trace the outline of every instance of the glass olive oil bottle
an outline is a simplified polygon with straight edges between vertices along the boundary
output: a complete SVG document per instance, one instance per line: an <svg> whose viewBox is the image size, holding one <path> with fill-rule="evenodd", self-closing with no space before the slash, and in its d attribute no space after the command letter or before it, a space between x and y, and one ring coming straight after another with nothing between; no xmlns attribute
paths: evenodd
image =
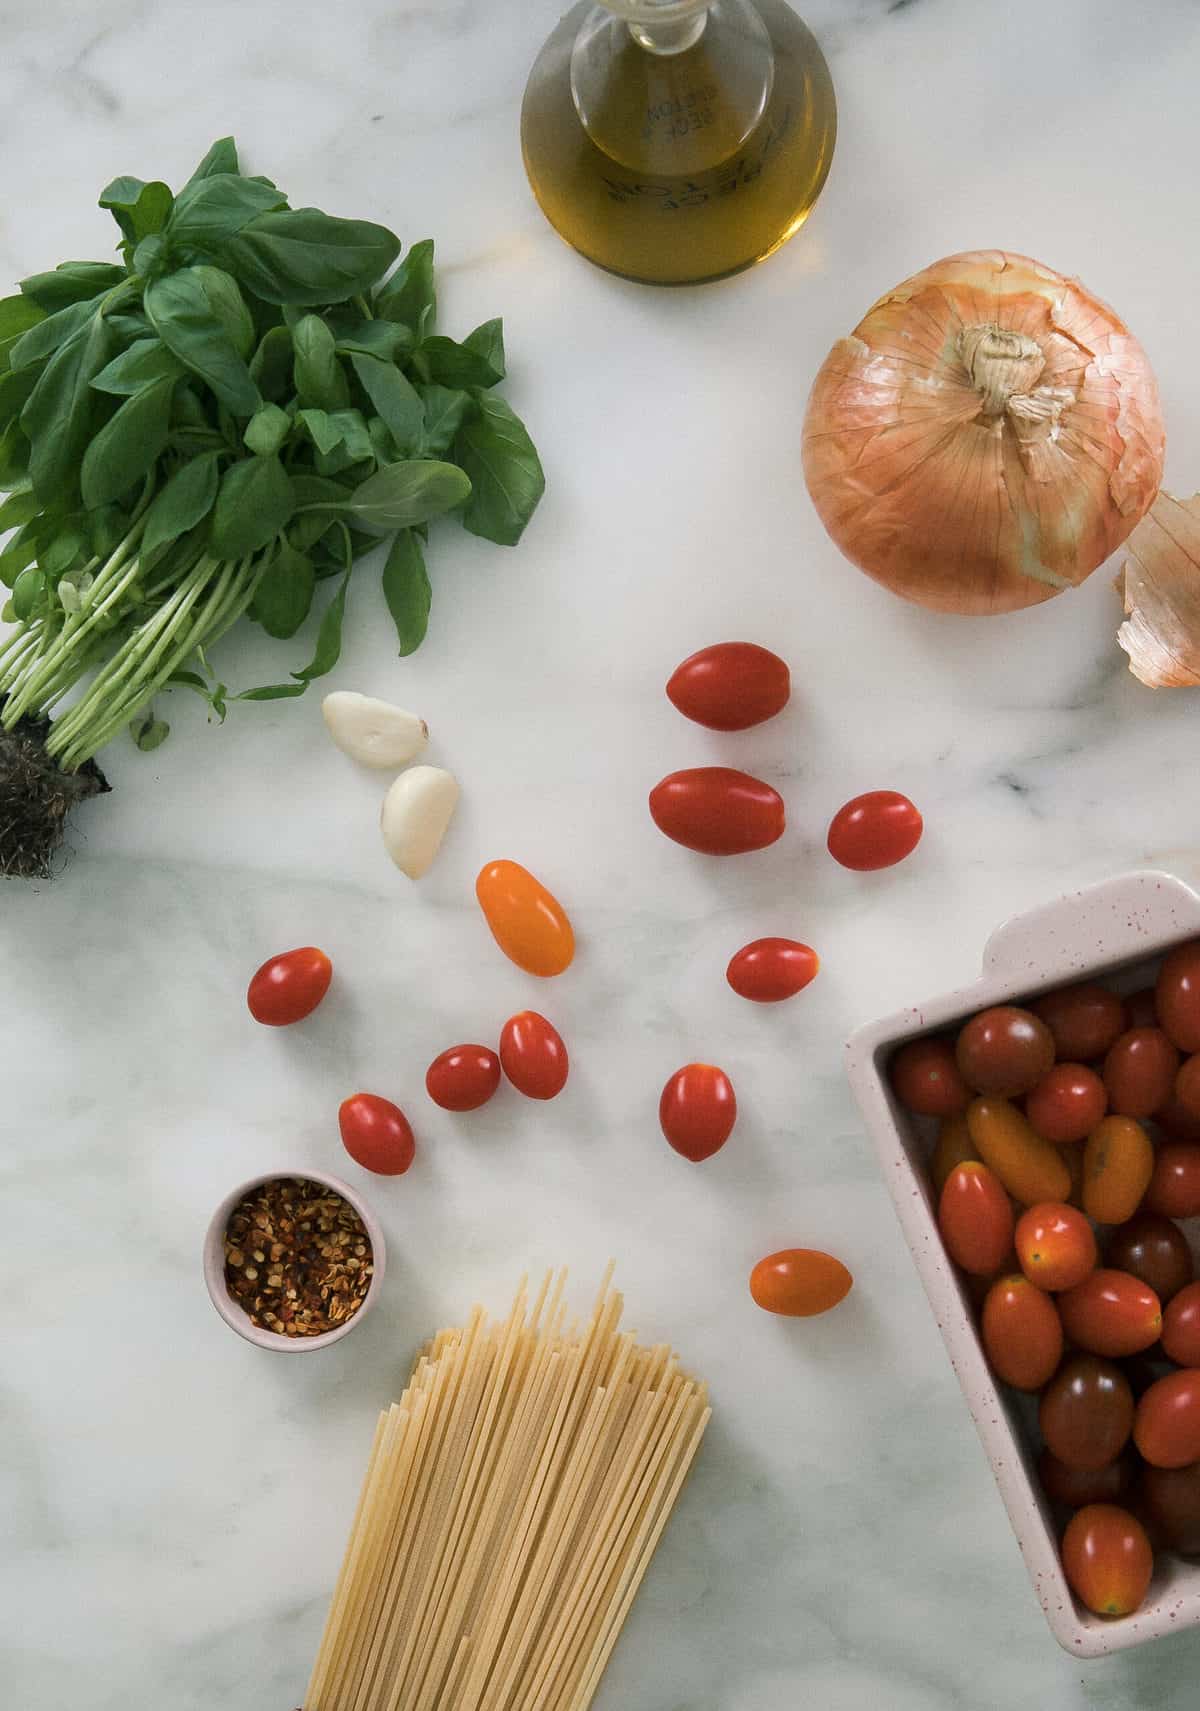
<svg viewBox="0 0 1200 1711"><path fill-rule="evenodd" d="M545 44L529 79L522 110L522 147L531 185L547 217L568 242L595 263L634 280L679 285L724 276L763 260L795 233L816 201L829 170L836 134L836 103L828 67L814 36L782 0L586 0L569 12Z"/></svg>

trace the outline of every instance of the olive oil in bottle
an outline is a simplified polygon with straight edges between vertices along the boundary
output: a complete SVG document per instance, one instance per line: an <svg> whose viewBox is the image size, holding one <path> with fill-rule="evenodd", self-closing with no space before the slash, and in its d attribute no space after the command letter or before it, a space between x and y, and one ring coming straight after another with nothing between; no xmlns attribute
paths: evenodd
<svg viewBox="0 0 1200 1711"><path fill-rule="evenodd" d="M547 217L567 241L598 265L640 282L680 284L721 277L763 260L795 233L813 207L829 170L836 134L836 103L827 64L813 35L782 0L585 0L565 17L543 47L526 88L521 125L524 158L531 185Z"/></svg>

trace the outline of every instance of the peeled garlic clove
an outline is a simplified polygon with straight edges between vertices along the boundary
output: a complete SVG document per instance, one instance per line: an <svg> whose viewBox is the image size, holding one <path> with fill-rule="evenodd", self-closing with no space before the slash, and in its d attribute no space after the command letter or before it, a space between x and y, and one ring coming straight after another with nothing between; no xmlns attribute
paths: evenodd
<svg viewBox="0 0 1200 1711"><path fill-rule="evenodd" d="M1151 688L1200 685L1200 493L1183 503L1163 490L1130 536L1118 588L1123 596L1126 619L1118 631L1118 641L1129 657L1131 673Z"/></svg>
<svg viewBox="0 0 1200 1711"><path fill-rule="evenodd" d="M429 737L426 723L412 713L379 699L348 691L336 691L325 696L322 703L323 717L335 744L352 759L372 768L393 769L405 765L423 750Z"/></svg>
<svg viewBox="0 0 1200 1711"><path fill-rule="evenodd" d="M427 872L437 853L460 796L458 783L448 771L424 765L408 769L393 782L384 799L381 815L383 841L392 860L410 879L419 879Z"/></svg>

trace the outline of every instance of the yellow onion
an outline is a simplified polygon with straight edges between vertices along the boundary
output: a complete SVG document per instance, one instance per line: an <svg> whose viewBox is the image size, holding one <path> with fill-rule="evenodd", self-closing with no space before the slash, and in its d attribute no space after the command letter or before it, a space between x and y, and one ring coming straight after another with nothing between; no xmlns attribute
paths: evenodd
<svg viewBox="0 0 1200 1711"><path fill-rule="evenodd" d="M1126 619L1118 631L1118 642L1129 656L1131 672L1151 688L1200 685L1200 493L1182 502L1163 490L1131 536L1118 586L1123 595Z"/></svg>
<svg viewBox="0 0 1200 1711"><path fill-rule="evenodd" d="M1122 543L1151 504L1161 481L1164 438L1155 379L1143 349L1114 313L1077 283L1023 256L983 250L941 260L884 296L830 353L813 384L804 427L803 462L810 494L826 528L845 555L874 579L919 605L949 612L983 614L1024 608L1081 582Z"/></svg>

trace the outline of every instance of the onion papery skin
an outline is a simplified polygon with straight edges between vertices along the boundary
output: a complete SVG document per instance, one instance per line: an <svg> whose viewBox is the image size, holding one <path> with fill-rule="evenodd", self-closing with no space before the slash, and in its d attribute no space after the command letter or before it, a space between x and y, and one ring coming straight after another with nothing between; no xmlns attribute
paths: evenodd
<svg viewBox="0 0 1200 1711"><path fill-rule="evenodd" d="M1162 476L1164 437L1156 380L1142 347L1112 310L1078 283L1024 256L981 250L943 259L879 299L851 334L834 346L815 379L804 424L803 464L810 495L826 528L843 553L869 576L908 600L938 611L978 615L1011 611L1038 603L1082 582L1125 540L1155 498Z"/></svg>

